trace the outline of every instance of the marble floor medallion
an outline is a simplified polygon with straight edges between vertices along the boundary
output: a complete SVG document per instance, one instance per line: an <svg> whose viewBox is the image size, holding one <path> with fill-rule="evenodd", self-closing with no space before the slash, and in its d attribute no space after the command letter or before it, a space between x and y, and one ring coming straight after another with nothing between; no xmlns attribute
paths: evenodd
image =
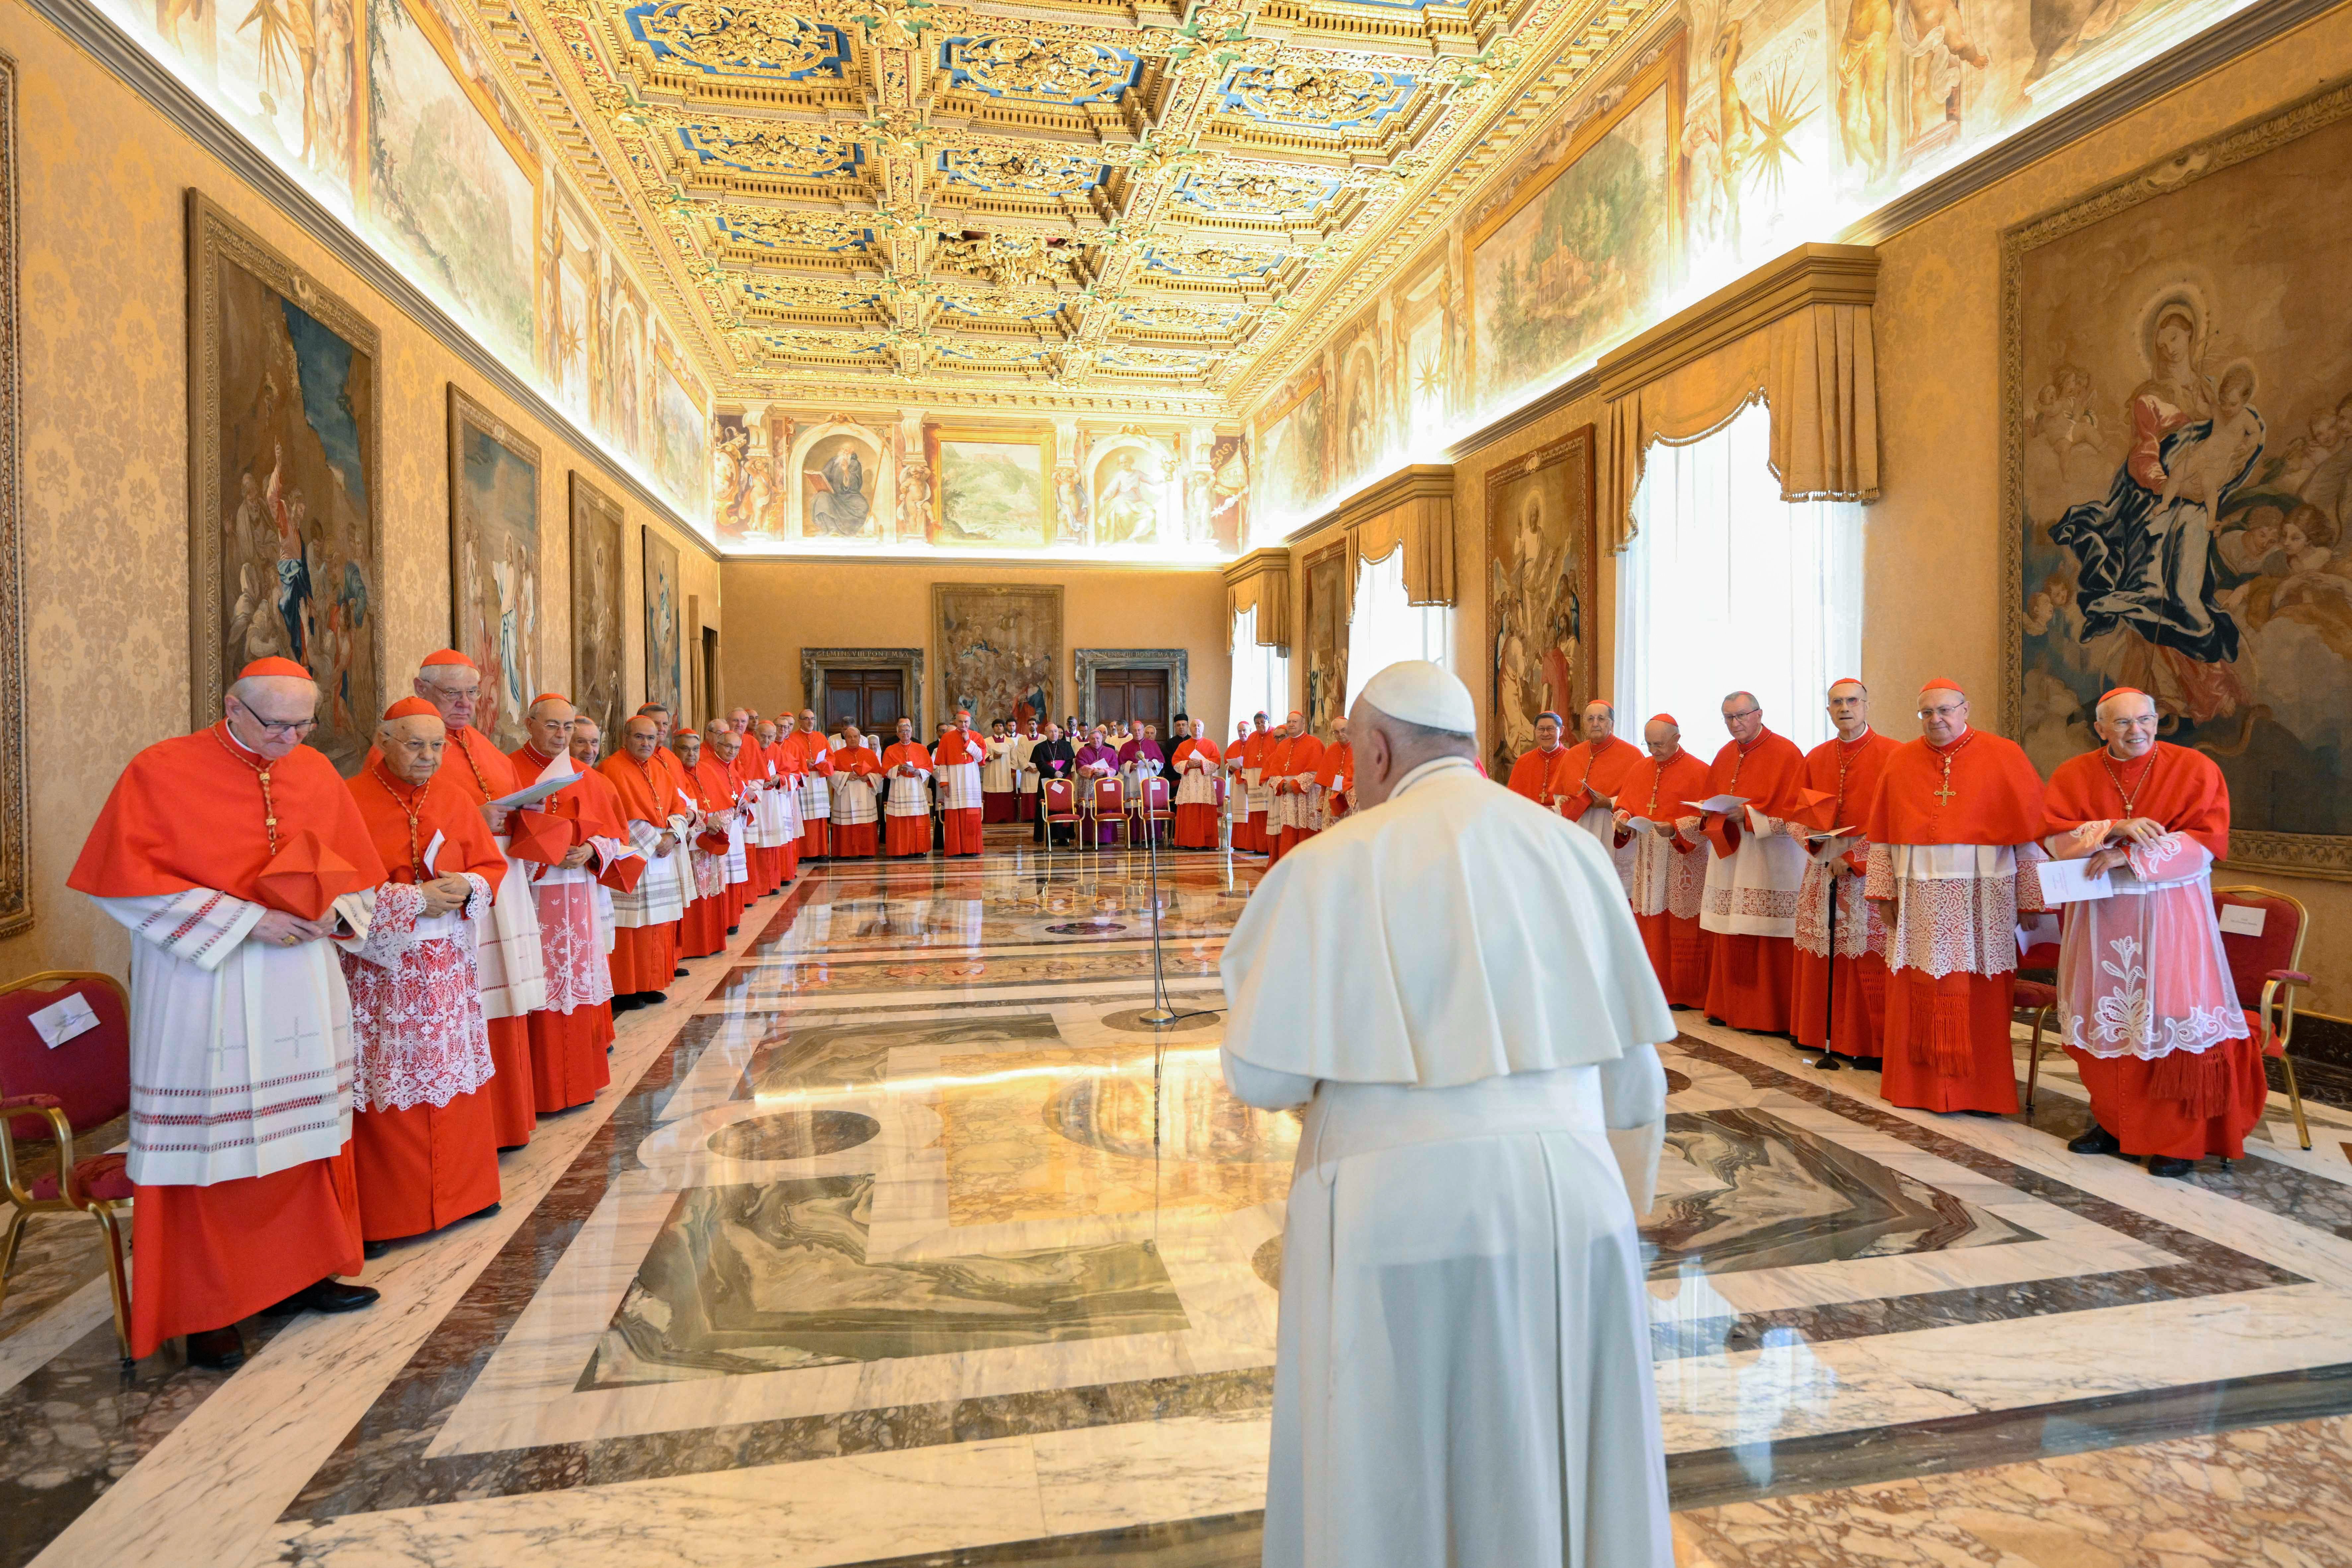
<svg viewBox="0 0 2352 1568"><path fill-rule="evenodd" d="M856 1148L880 1134L880 1122L862 1113L828 1110L786 1110L727 1123L710 1135L705 1145L712 1152L730 1160L769 1162L805 1159Z"/></svg>
<svg viewBox="0 0 2352 1568"><path fill-rule="evenodd" d="M697 1188L681 1194L580 1382L582 1390L1131 1334L1182 1331L1185 1312L1153 1247L1146 1242L913 1259L876 1260L866 1247L874 1184L870 1177L830 1177L794 1182Z"/></svg>

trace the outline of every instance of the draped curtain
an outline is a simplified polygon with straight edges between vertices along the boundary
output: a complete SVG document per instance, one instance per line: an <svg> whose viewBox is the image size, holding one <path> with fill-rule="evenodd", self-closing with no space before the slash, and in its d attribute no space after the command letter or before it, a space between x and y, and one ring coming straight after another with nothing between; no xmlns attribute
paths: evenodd
<svg viewBox="0 0 2352 1568"><path fill-rule="evenodd" d="M1233 651L1231 684L1226 712L1229 721L1237 722L1262 711L1278 719L1289 709L1288 658L1279 647L1258 641L1256 623L1260 611L1255 606L1235 616L1232 624ZM1213 737L1222 746L1231 742L1231 731Z"/></svg>
<svg viewBox="0 0 2352 1568"><path fill-rule="evenodd" d="M1406 581L1412 552L1394 542L1383 558L1362 561L1358 567L1348 626L1346 704L1351 706L1363 685L1386 666L1405 659L1424 659L1452 668L1453 611L1449 606L1415 605Z"/></svg>
<svg viewBox="0 0 2352 1568"><path fill-rule="evenodd" d="M1286 649L1291 646L1292 628L1291 605L1290 553L1286 549L1274 548L1253 552L1226 567L1223 574L1227 587L1229 619L1238 628L1241 616L1253 612L1250 635L1256 647Z"/></svg>
<svg viewBox="0 0 2352 1568"><path fill-rule="evenodd" d="M1623 733L1639 740L1639 725L1654 713L1672 712L1695 754L1709 758L1725 740L1719 704L1732 687L1752 690L1770 727L1808 747L1829 737L1825 692L1831 681L1858 673L1861 655L1862 508L1854 501L1784 500L1770 465L1772 421L1762 405L1750 402L1721 428L1693 442L1654 446L1633 508L1639 529L1621 556L1615 686Z"/></svg>

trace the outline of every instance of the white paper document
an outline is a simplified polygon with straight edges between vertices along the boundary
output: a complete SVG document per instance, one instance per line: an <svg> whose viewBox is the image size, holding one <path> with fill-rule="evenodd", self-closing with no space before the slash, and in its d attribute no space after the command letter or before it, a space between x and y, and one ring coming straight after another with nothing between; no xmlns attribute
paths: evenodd
<svg viewBox="0 0 2352 1568"><path fill-rule="evenodd" d="M47 1047L52 1049L82 1034L98 1027L100 1021L86 996L75 991L51 1005L30 1014L28 1020Z"/></svg>
<svg viewBox="0 0 2352 1568"><path fill-rule="evenodd" d="M2105 872L2093 878L2085 874L2086 859L2044 861L2037 868L2044 902L2054 904L2105 899L2113 895L2112 880Z"/></svg>
<svg viewBox="0 0 2352 1568"><path fill-rule="evenodd" d="M2018 925L2015 934L2021 956L2030 952L2035 946L2060 944L2062 938L2061 918L2054 912L2040 912L2028 917Z"/></svg>
<svg viewBox="0 0 2352 1568"><path fill-rule="evenodd" d="M1631 831L1637 834L1651 834L1658 831L1656 826L1647 818L1636 816L1630 819L1627 825Z"/></svg>
<svg viewBox="0 0 2352 1568"><path fill-rule="evenodd" d="M2265 908L2245 905L2227 904L2220 907L2218 913L2219 928L2222 933L2260 936L2265 928L2267 911Z"/></svg>
<svg viewBox="0 0 2352 1568"><path fill-rule="evenodd" d="M437 830L429 843L425 847L422 856L422 862L426 874L437 877L437 855L446 843L446 834Z"/></svg>
<svg viewBox="0 0 2352 1568"><path fill-rule="evenodd" d="M579 782L585 775L576 772L559 778L544 780L507 795L491 800L488 805L496 809L511 810L536 805L556 793Z"/></svg>
<svg viewBox="0 0 2352 1568"><path fill-rule="evenodd" d="M1708 797L1703 800L1685 802L1689 808L1701 813L1727 813L1746 805L1749 798L1726 794Z"/></svg>

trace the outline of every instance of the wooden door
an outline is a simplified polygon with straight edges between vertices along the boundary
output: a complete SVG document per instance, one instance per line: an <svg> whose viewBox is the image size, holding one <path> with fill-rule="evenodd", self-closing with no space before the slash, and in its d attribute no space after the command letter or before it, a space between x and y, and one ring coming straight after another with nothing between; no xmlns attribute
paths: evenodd
<svg viewBox="0 0 2352 1568"><path fill-rule="evenodd" d="M1169 733L1169 672L1163 668L1108 668L1096 673L1096 706L1097 718L1106 724L1124 721L1131 725L1152 724L1163 739Z"/></svg>
<svg viewBox="0 0 2352 1568"><path fill-rule="evenodd" d="M895 669L849 668L824 671L825 708L822 721L828 731L842 719L850 720L866 735L892 736L898 719L908 713L904 704L903 672Z"/></svg>

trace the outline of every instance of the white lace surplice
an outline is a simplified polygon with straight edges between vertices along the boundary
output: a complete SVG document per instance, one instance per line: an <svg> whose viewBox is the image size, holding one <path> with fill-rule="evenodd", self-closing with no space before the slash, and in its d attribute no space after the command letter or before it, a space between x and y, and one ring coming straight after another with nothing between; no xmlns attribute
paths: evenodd
<svg viewBox="0 0 2352 1568"><path fill-rule="evenodd" d="M1884 951L1889 971L1916 970L1937 978L1955 972L1990 976L2013 973L2018 966L2017 926L2020 909L2037 912L2042 906L2035 864L2045 857L2038 846L1890 845L1872 844L1865 897L1895 901L1896 917L1887 931Z"/></svg>
<svg viewBox="0 0 2352 1568"><path fill-rule="evenodd" d="M857 826L874 823L877 817L875 782L868 774L844 772L835 775L832 782L832 820L843 826Z"/></svg>
<svg viewBox="0 0 2352 1568"><path fill-rule="evenodd" d="M1757 832L1744 822L1742 834L1731 857L1718 857L1709 846L1699 918L1703 931L1728 934L1783 938L1794 936L1797 900L1807 858L1800 843L1777 832ZM1779 820L1767 819L1775 829Z"/></svg>
<svg viewBox="0 0 2352 1568"><path fill-rule="evenodd" d="M976 763L966 763L940 764L937 774L937 784L940 794L940 805L943 810L981 809L982 805L982 765Z"/></svg>
<svg viewBox="0 0 2352 1568"><path fill-rule="evenodd" d="M534 899L528 880L536 865L509 857L507 873L490 907L470 917L473 921L478 972L486 1017L520 1016L545 1006L544 961ZM508 836L499 835L495 840L503 855L508 846Z"/></svg>
<svg viewBox="0 0 2352 1568"><path fill-rule="evenodd" d="M1867 853L1867 842L1856 837L1841 837L1821 846L1821 854L1810 854L1798 900L1795 935L1797 950L1819 958L1830 952L1827 927L1830 879L1835 863L1858 848ZM1887 932L1875 909L1865 897L1864 879L1851 875L1837 881L1836 916L1838 928L1837 956L1854 959L1867 952L1885 955Z"/></svg>
<svg viewBox="0 0 2352 1568"><path fill-rule="evenodd" d="M542 940L548 994L547 1010L562 1016L610 1000L612 991L599 893L604 890L585 867L547 869L535 885ZM623 847L614 840L599 837L591 841L604 859L611 859Z"/></svg>
<svg viewBox="0 0 2352 1568"><path fill-rule="evenodd" d="M131 931L130 1037L131 1091L129 1174L135 1184L202 1186L274 1173L338 1153L349 1138L352 1052L348 991L329 942L305 942L289 947L247 941L266 908L207 888L173 894L95 900L104 912Z"/></svg>
<svg viewBox="0 0 2352 1568"><path fill-rule="evenodd" d="M613 891L613 920L618 928L637 929L663 924L679 919L684 908L677 866L677 858L685 853L683 847L675 847L667 858L657 854L659 840L668 826L633 819L626 823L632 847L648 862L635 889Z"/></svg>
<svg viewBox="0 0 2352 1568"><path fill-rule="evenodd" d="M2246 1038L2251 1033L2235 993L2210 893L2210 851L2185 836L2169 833L2151 846L2130 846L2127 864L2109 872L2112 897L2080 901L2066 907L2057 983L2065 1044L2096 1058L2153 1060L2174 1052L2201 1053L2226 1040Z"/></svg>
<svg viewBox="0 0 2352 1568"><path fill-rule="evenodd" d="M1630 900L1636 916L1671 915L1682 919L1696 919L1700 912L1708 855L1702 850L1683 851L1675 847L1672 826L1662 824L1658 831L1633 835Z"/></svg>
<svg viewBox="0 0 2352 1568"><path fill-rule="evenodd" d="M491 902L488 881L478 874L467 874L475 889L464 910L423 917L424 894L413 884L385 883L363 895L370 906L363 936L341 942L341 963L352 997L354 1053L353 1109L370 1111L402 1110L424 1104L439 1108L488 1082L494 1071L478 987L470 915Z"/></svg>

